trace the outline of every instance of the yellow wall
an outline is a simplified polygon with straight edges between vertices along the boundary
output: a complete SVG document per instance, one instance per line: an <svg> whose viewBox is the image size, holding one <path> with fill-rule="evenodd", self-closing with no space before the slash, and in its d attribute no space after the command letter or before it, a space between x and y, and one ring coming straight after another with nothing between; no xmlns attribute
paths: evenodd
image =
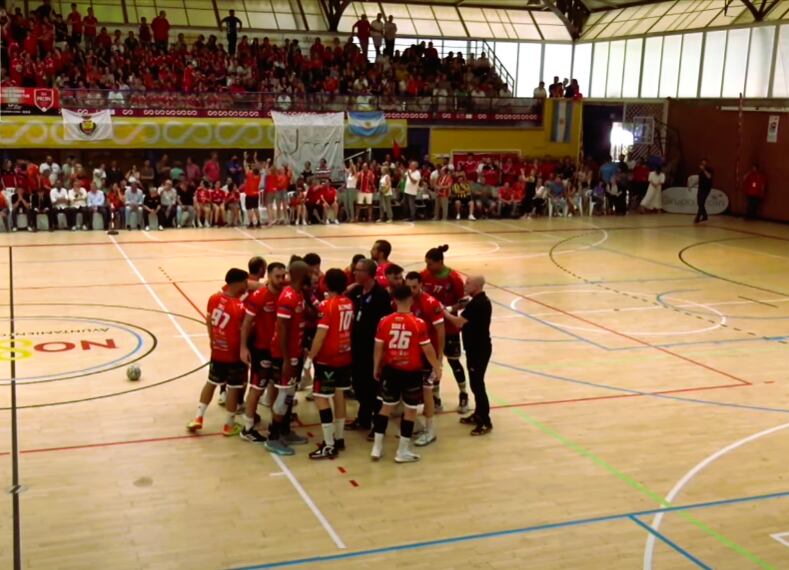
<svg viewBox="0 0 789 570"><path fill-rule="evenodd" d="M570 156L574 158L579 155L582 115L582 103L575 103L573 107L572 135L570 143L552 143L550 140L553 115L553 104L546 105L543 127L530 129L505 127L500 128L471 126L465 127L435 127L431 128L430 152L433 156L448 155L455 151L519 151L523 157L541 157L548 155L555 157Z"/></svg>
<svg viewBox="0 0 789 570"><path fill-rule="evenodd" d="M15 148L30 148L135 149L201 148L224 149L273 149L275 127L270 119L204 118L137 118L113 117L113 138L109 140L78 142L65 141L62 120L58 117L5 116L0 124L0 147ZM392 148L395 138L402 147L407 143L407 120L388 120L389 133L375 137L363 138L352 134L346 126L345 148Z"/></svg>

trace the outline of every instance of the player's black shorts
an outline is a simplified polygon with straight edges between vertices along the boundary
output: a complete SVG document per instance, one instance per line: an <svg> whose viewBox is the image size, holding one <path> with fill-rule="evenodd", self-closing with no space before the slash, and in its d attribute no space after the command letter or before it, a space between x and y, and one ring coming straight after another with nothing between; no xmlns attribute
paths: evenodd
<svg viewBox="0 0 789 570"><path fill-rule="evenodd" d="M252 372L250 384L254 389L264 390L267 386L272 376L272 358L269 350L252 347L250 350L251 360L251 366Z"/></svg>
<svg viewBox="0 0 789 570"><path fill-rule="evenodd" d="M384 404L391 405L395 405L402 401L405 407L415 408L423 403L422 389L423 379L422 370L412 371L406 371L393 368L387 366L382 370L380 397Z"/></svg>
<svg viewBox="0 0 789 570"><path fill-rule="evenodd" d="M283 362L283 358L272 358L271 375L271 380L276 388L286 389L296 385L301 377L303 365L303 359L291 359L292 366L292 373L291 377L286 379L282 377Z"/></svg>
<svg viewBox="0 0 789 570"><path fill-rule="evenodd" d="M245 196L245 205L247 210L253 210L259 208L259 196Z"/></svg>
<svg viewBox="0 0 789 570"><path fill-rule="evenodd" d="M431 388L440 384L440 380L436 378L435 374L433 369L429 365L421 370L422 379L422 383L423 387L427 388Z"/></svg>
<svg viewBox="0 0 789 570"><path fill-rule="evenodd" d="M232 387L236 386L240 387L244 385L246 381L247 371L247 367L243 362L227 363L215 361L210 361L209 374L208 379L209 383L216 385L226 385Z"/></svg>
<svg viewBox="0 0 789 570"><path fill-rule="evenodd" d="M455 335L447 335L445 339L445 346L444 353L447 358L454 358L452 359L460 358L461 354L461 344L460 335L459 334Z"/></svg>
<svg viewBox="0 0 789 570"><path fill-rule="evenodd" d="M334 395L337 390L342 391L349 390L351 386L351 366L339 367L332 367L315 362L315 373L313 383L313 393L315 396L330 397Z"/></svg>

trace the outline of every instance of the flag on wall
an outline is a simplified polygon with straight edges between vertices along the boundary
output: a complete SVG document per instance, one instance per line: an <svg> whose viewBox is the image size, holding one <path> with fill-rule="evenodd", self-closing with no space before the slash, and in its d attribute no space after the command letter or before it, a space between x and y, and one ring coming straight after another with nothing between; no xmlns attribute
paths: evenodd
<svg viewBox="0 0 789 570"><path fill-rule="evenodd" d="M570 143L572 138L573 118L573 102L569 100L559 99L550 100L553 105L553 112L551 134L551 142L560 143Z"/></svg>
<svg viewBox="0 0 789 570"><path fill-rule="evenodd" d="M383 135L388 132L388 127L384 113L379 111L373 112L348 112L348 124L350 132L355 135L362 137L371 137Z"/></svg>
<svg viewBox="0 0 789 570"><path fill-rule="evenodd" d="M107 110L91 113L81 114L63 109L62 112L64 128L64 139L67 141L93 141L113 139L112 118L111 112Z"/></svg>
<svg viewBox="0 0 789 570"><path fill-rule="evenodd" d="M341 180L344 175L343 157L345 124L344 113L283 113L272 111L271 115L275 126L274 163L279 167L287 165L293 172L300 172L307 161L317 165L324 158L331 169L331 180Z"/></svg>

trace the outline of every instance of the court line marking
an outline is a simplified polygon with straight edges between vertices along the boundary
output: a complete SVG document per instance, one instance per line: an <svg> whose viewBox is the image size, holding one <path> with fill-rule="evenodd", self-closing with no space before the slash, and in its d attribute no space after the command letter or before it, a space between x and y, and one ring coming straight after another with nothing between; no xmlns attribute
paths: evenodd
<svg viewBox="0 0 789 570"><path fill-rule="evenodd" d="M632 489L637 491L654 501L661 506L672 506L671 502L665 499L642 483L636 480L631 476L615 467L602 458L576 442L562 435L548 425L541 422L520 409L514 409L513 412L544 434L559 442L565 447L579 455L588 459L593 463L624 483ZM772 569L772 566L747 549L689 514L680 512L680 517L740 555L762 568ZM499 400L493 396L493 400Z"/></svg>
<svg viewBox="0 0 789 570"><path fill-rule="evenodd" d="M785 537L789 536L789 532L785 532L781 533L778 533L770 534L771 538L772 538L777 541L783 545L787 547L789 547L789 541L785 540L784 536Z"/></svg>
<svg viewBox="0 0 789 570"><path fill-rule="evenodd" d="M755 303L767 306L773 308L778 308L777 306L772 304L765 301L753 299L743 296L739 296L740 298L752 303Z"/></svg>
<svg viewBox="0 0 789 570"><path fill-rule="evenodd" d="M633 389L602 384L520 367L498 361L491 360L491 364L518 371L543 377L549 379L603 389L633 395L646 396L678 401L688 403L747 410L752 411L789 414L789 409L783 408L774 408L759 406L682 397L669 395L675 393L719 389L739 388L754 385L750 384L728 384L695 388L666 391L659 391L649 392Z"/></svg>
<svg viewBox="0 0 789 570"><path fill-rule="evenodd" d="M467 231L480 235L487 237L490 239L497 240L507 243L514 243L517 241L507 238L501 237L497 237L493 234L479 230L468 225L461 224L457 224L457 226Z"/></svg>
<svg viewBox="0 0 789 570"><path fill-rule="evenodd" d="M680 546L663 534L652 528L643 522L635 516L631 516L630 519L636 524L647 531L647 536L660 540L664 543L699 567L705 570L712 570L712 567L706 564L693 555L688 551Z"/></svg>
<svg viewBox="0 0 789 570"><path fill-rule="evenodd" d="M140 281L159 307L163 311L189 347L201 362L201 364L205 364L208 360L197 347L180 324L174 318L167 307L152 287L147 282L136 266L128 256L125 251L119 244L114 235L109 238L135 275Z"/></svg>
<svg viewBox="0 0 789 570"><path fill-rule="evenodd" d="M345 249L345 247L335 245L330 242L319 237L313 235L307 231L300 229L297 226L296 233L297 233L317 241L331 248L336 249ZM354 249L356 247L350 246Z"/></svg>
<svg viewBox="0 0 789 570"><path fill-rule="evenodd" d="M741 439L716 451L701 461L683 476L665 496L666 501L673 501L687 484L710 465L722 457L756 440L784 429L789 428L789 422L759 432ZM643 570L651 570L653 564L655 541L655 536L649 535L646 540L643 562ZM656 532L660 529L664 516L662 513L655 515L649 527Z"/></svg>
<svg viewBox="0 0 789 570"><path fill-rule="evenodd" d="M234 229L249 239L262 246L266 248L270 251L274 251L275 249L274 247L261 240L240 227L235 227Z"/></svg>
<svg viewBox="0 0 789 570"><path fill-rule="evenodd" d="M33 243L14 244L14 248L39 248L91 246L104 246L109 244L103 242ZM660 226L599 227L595 229L607 231L637 231L670 229L674 228L683 229L693 229L685 224L681 224ZM552 232L576 232L580 230L592 228L567 227L567 228L510 230L495 231L496 234L548 234ZM451 235L468 235L461 231L437 231L434 232L394 233L383 236L394 237L442 236ZM164 244L197 242L202 243L232 241L238 241L238 238L204 238L202 239L167 240L156 241ZM332 239L379 238L383 235L379 232L366 234L343 234L331 235ZM296 235L277 235L267 237L268 240L286 240L303 239ZM125 245L150 245L151 241L135 240L121 241ZM199 231L195 229L183 228L179 230L175 230L177 233ZM679 266L674 269L683 270ZM369 224L371 228L376 224Z"/></svg>
<svg viewBox="0 0 789 570"><path fill-rule="evenodd" d="M536 532L626 520L632 517L647 516L661 512L679 512L708 509L734 504L783 499L789 496L789 491L760 495L750 496L684 505L673 506L647 510L584 518L497 531L470 534L438 539L336 554L301 558L241 567L235 567L231 570L263 570L358 558L390 553L418 550L434 547L511 536L521 535Z"/></svg>
<svg viewBox="0 0 789 570"><path fill-rule="evenodd" d="M276 454L269 454L270 456L284 473L292 485L309 509L315 516L338 548L342 549L347 548L333 527L300 483L288 466ZM203 314L191 300L190 303L194 309L202 316ZM203 354L199 352L199 357L203 363L205 362ZM185 337L192 346L193 342L190 337ZM149 287L149 291L154 296L157 294ZM182 295L189 300L188 296L181 290ZM137 270L137 273L144 282L144 280ZM119 251L123 251L119 246ZM162 310L167 310L164 306Z"/></svg>

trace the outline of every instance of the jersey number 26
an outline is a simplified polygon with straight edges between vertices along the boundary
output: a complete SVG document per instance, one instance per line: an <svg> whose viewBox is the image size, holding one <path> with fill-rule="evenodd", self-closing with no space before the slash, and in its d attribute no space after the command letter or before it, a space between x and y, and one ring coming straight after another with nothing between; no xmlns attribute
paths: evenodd
<svg viewBox="0 0 789 570"><path fill-rule="evenodd" d="M390 333L391 339L388 345L390 349L399 350L405 350L409 349L412 332L407 330L391 330Z"/></svg>

